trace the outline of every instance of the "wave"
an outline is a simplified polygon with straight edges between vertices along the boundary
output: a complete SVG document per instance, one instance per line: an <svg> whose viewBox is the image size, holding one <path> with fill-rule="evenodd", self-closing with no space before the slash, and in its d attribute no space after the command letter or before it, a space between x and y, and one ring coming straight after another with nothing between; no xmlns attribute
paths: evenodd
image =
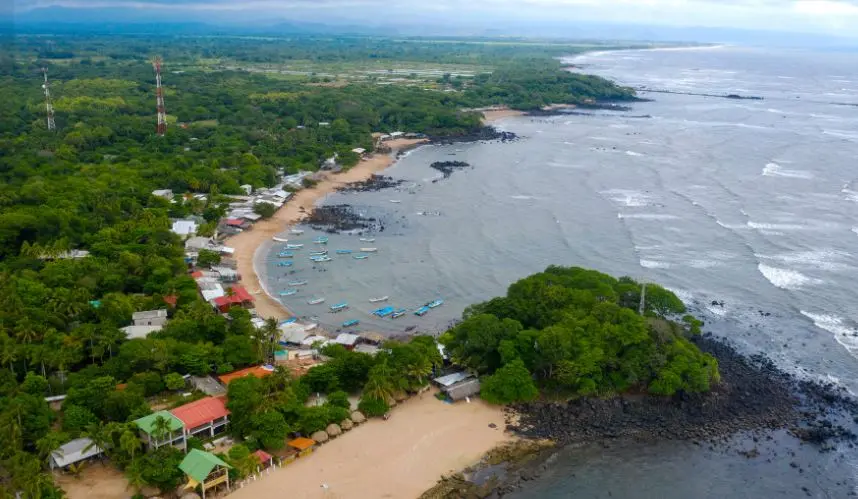
<svg viewBox="0 0 858 499"><path fill-rule="evenodd" d="M667 269L671 267L671 264L667 262L656 261L652 260L640 259L640 263L641 267L652 269Z"/></svg>
<svg viewBox="0 0 858 499"><path fill-rule="evenodd" d="M625 151L625 154L629 156L634 156L638 157L640 156L644 156L644 154L628 150L630 151Z"/></svg>
<svg viewBox="0 0 858 499"><path fill-rule="evenodd" d="M762 223L749 221L745 223L748 227L759 230L778 231L785 231L804 230L808 228L807 226L799 224L770 223Z"/></svg>
<svg viewBox="0 0 858 499"><path fill-rule="evenodd" d="M830 271L846 271L854 268L841 260L852 258L852 254L842 251L827 249L819 250L801 251L772 255L767 255L755 253L756 258L773 261L788 265L795 265Z"/></svg>
<svg viewBox="0 0 858 499"><path fill-rule="evenodd" d="M802 170L793 170L785 169L776 163L767 163L761 172L763 176L803 179L810 179L814 178L813 174L810 172Z"/></svg>
<svg viewBox="0 0 858 499"><path fill-rule="evenodd" d="M618 213L618 219L631 219L654 220L670 220L679 219L679 217L674 215L664 214L648 213L626 214Z"/></svg>
<svg viewBox="0 0 858 499"><path fill-rule="evenodd" d="M805 286L822 284L821 280L809 277L797 271L788 269L782 269L759 263L758 268L759 272L774 286L782 289L791 290L795 290Z"/></svg>
<svg viewBox="0 0 858 499"><path fill-rule="evenodd" d="M853 132L849 131L839 130L823 130L823 134L830 135L832 136L849 140L858 140L858 133Z"/></svg>
<svg viewBox="0 0 858 499"><path fill-rule="evenodd" d="M849 187L844 187L840 192L846 195L844 199L848 201L857 202L858 202L858 191L855 191L848 188Z"/></svg>
<svg viewBox="0 0 858 499"><path fill-rule="evenodd" d="M836 341L852 353L858 353L858 328L849 326L843 318L835 315L823 313L811 313L800 309L800 313L811 320L815 326L833 334Z"/></svg>
<svg viewBox="0 0 858 499"><path fill-rule="evenodd" d="M514 195L510 196L511 199L520 200L533 200L537 199L533 196L523 195Z"/></svg>
<svg viewBox="0 0 858 499"><path fill-rule="evenodd" d="M549 161L548 166L553 168L570 169L581 169L584 168L580 165L564 163L556 162L550 162Z"/></svg>
<svg viewBox="0 0 858 499"><path fill-rule="evenodd" d="M625 207L638 207L651 206L657 204L654 200L653 196L644 193L640 191L624 189L610 189L599 193L605 196L617 205Z"/></svg>

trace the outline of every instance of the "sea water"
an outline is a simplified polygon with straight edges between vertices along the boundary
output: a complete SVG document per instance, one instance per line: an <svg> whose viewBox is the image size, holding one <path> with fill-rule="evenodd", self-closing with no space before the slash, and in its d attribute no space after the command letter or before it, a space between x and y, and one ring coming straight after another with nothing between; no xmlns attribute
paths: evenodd
<svg viewBox="0 0 858 499"><path fill-rule="evenodd" d="M405 181L397 190L331 194L323 203L345 203L385 224L373 243L359 242L360 235L331 235L328 246L335 261L313 266L296 256L295 275L274 267L277 248L267 257L267 286L274 293L297 275L311 282L287 303L301 315L314 316L331 327L353 317L362 320L360 328L395 334L411 327L421 331L440 332L470 304L504 293L509 283L552 265L576 265L663 284L676 292L706 323L705 329L730 338L748 352L764 352L786 370L818 379L836 381L858 392L858 113L858 70L854 53L814 53L725 47L690 51L638 51L585 55L571 61L622 84L680 92L761 96L764 100L739 100L676 94L641 93L655 101L632 104L632 111L586 111L586 115L505 119L497 126L520 135L520 141L420 147L384 173ZM783 462L755 464L753 473L726 473L735 461L682 447L697 457L654 459L632 461L644 469L644 497L716 497L736 488L757 498L772 493L771 481L754 479L762 475L781 476ZM552 497L593 497L601 481L623 476L625 467L610 473L593 462L610 467L623 460L621 449L588 464L589 487L581 494L561 477L549 479L529 497L543 497L544 490L558 490ZM389 305L412 310L440 296L446 303L420 319L411 313L397 320L372 318L370 297L390 295ZM795 481L813 481L812 492L825 494L827 478L841 475L849 460L835 464L835 454L821 456L813 473ZM457 170L448 179L428 166L434 161L467 161L473 168ZM724 489L697 490L694 475L710 472L727 481ZM332 253L335 248L377 247L379 252L362 261ZM327 305L348 300L353 309L336 315L327 313ZM306 306L308 296L326 296L326 305ZM635 455L661 452L659 448L630 450ZM309 229L302 237L308 244L318 234ZM560 461L567 464L580 461L581 454Z"/></svg>

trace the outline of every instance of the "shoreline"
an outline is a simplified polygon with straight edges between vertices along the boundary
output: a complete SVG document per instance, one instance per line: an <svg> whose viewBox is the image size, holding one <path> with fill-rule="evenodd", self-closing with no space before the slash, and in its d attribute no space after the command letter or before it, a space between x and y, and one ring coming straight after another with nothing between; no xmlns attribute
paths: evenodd
<svg viewBox="0 0 858 499"><path fill-rule="evenodd" d="M257 265L258 257L271 246L272 237L287 230L292 226L304 219L315 207L317 202L343 185L365 180L393 165L397 159L397 153L407 150L426 143L426 139L396 139L386 143L391 149L391 153L377 153L370 157L362 160L355 166L344 172L333 174L328 174L313 187L301 189L269 219L256 222L252 228L241 233L227 238L223 243L235 249L234 254L240 278L238 283L254 295L256 311L259 317L281 319L294 315L290 310L270 294L263 282L265 277L264 272Z"/></svg>

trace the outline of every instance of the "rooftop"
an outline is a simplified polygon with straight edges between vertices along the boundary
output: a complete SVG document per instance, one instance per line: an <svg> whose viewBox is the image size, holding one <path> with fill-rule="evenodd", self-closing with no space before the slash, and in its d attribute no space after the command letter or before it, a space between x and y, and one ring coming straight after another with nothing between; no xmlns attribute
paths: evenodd
<svg viewBox="0 0 858 499"><path fill-rule="evenodd" d="M139 320L143 320L159 318L167 318L167 309L160 309L158 310L154 310L135 312L132 314L132 318L134 321Z"/></svg>
<svg viewBox="0 0 858 499"><path fill-rule="evenodd" d="M162 417L169 422L171 431L176 431L182 429L184 426L183 422L175 416L166 410L162 410L143 417L138 419L134 422L141 431L151 435L154 430L154 422L158 417Z"/></svg>
<svg viewBox="0 0 858 499"><path fill-rule="evenodd" d="M336 343L348 346L354 345L358 341L359 336L355 334L345 333L341 333L336 337L335 341Z"/></svg>
<svg viewBox="0 0 858 499"><path fill-rule="evenodd" d="M88 438L79 438L69 442L54 450L51 454L52 461L59 467L64 467L97 455L103 452L98 446L94 445L92 440Z"/></svg>
<svg viewBox="0 0 858 499"><path fill-rule="evenodd" d="M218 397L207 397L184 405L172 410L172 414L182 422L188 428L195 428L212 421L229 415L229 411L226 408L223 399Z"/></svg>
<svg viewBox="0 0 858 499"><path fill-rule="evenodd" d="M462 372L457 372L436 378L432 381L444 387L448 387L454 384L473 377L473 375L467 372L461 371Z"/></svg>
<svg viewBox="0 0 858 499"><path fill-rule="evenodd" d="M263 366L254 366L229 373L219 376L218 378L224 385L228 385L232 381L236 379L250 375L256 376L258 379L269 375L273 373L273 367L265 365Z"/></svg>
<svg viewBox="0 0 858 499"><path fill-rule="evenodd" d="M197 482L203 482L214 469L219 466L227 468L232 467L213 454L197 449L191 449L179 465L180 470Z"/></svg>
<svg viewBox="0 0 858 499"><path fill-rule="evenodd" d="M316 441L312 439L303 437L300 437L287 442L288 446L302 451L312 447L316 445Z"/></svg>

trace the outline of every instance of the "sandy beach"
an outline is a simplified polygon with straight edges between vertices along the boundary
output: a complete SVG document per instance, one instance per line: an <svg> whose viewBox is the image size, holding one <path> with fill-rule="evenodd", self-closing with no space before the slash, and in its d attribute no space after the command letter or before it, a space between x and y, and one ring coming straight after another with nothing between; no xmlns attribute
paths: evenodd
<svg viewBox="0 0 858 499"><path fill-rule="evenodd" d="M486 451L514 437L504 433L504 416L501 408L477 400L447 405L426 392L422 398L415 397L396 407L388 421L374 419L322 446L314 454L262 476L256 481L232 493L229 497L239 499L254 499L262 497L318 498L415 498L435 484L441 475L457 471L477 462ZM498 428L489 428L493 422Z"/></svg>
<svg viewBox="0 0 858 499"><path fill-rule="evenodd" d="M505 108L499 108L497 109L483 110L482 112L484 116L483 120L482 120L484 124L488 124L494 121L505 118L512 117L521 116L526 113L523 111Z"/></svg>
<svg viewBox="0 0 858 499"><path fill-rule="evenodd" d="M234 256L237 263L237 269L241 277L240 284L252 293L263 289L254 268L254 260L256 252L267 248L266 242L271 242L273 236L284 231L307 215L321 198L335 191L337 187L366 179L390 166L395 160L397 152L425 142L425 139L397 139L384 143L392 149L390 154L377 154L361 161L355 166L347 171L336 174L329 174L314 187L296 192L290 200L269 219L256 222L251 229L226 239L225 245L235 248ZM291 315L281 303L263 292L254 295L258 316L265 318L285 318Z"/></svg>

